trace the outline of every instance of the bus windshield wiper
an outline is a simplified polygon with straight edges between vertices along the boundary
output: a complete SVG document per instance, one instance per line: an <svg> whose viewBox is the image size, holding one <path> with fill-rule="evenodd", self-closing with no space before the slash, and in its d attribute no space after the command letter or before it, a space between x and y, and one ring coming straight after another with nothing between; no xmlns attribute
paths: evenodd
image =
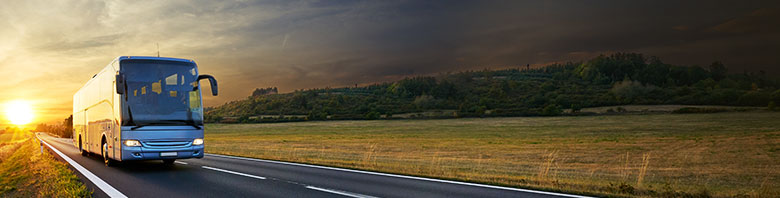
<svg viewBox="0 0 780 198"><path fill-rule="evenodd" d="M201 127L197 125L194 121L182 120L160 120L159 122L155 122L140 124L135 126L130 129L134 130L142 127L155 125L160 126L168 126L175 125L179 123L183 123L193 127L197 129L201 129Z"/></svg>
<svg viewBox="0 0 780 198"><path fill-rule="evenodd" d="M171 123L163 122L154 122L150 123L146 123L137 125L131 128L131 130L135 130L139 128L147 126L151 126L155 125L160 126L171 125Z"/></svg>
<svg viewBox="0 0 780 198"><path fill-rule="evenodd" d="M201 129L201 127L196 124L193 120L163 120L161 121L171 122L175 122L184 123L190 126L192 126L196 129Z"/></svg>
<svg viewBox="0 0 780 198"><path fill-rule="evenodd" d="M142 127L151 125L149 124L140 124L142 125L137 125L131 128L130 130L135 130Z"/></svg>

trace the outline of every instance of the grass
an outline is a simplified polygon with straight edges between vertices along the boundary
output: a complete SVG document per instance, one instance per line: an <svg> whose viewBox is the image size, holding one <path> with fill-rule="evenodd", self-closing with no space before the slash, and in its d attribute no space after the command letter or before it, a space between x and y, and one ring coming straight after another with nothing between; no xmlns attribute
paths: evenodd
<svg viewBox="0 0 780 198"><path fill-rule="evenodd" d="M28 132L11 132L0 135L0 197L90 197L91 193L67 167L65 164L56 160L47 152L41 153L38 141Z"/></svg>
<svg viewBox="0 0 780 198"><path fill-rule="evenodd" d="M212 124L206 126L206 152L397 173L501 185L605 196L724 197L737 196L760 197L778 197L780 184L780 112L730 112L710 114L661 114L605 116L461 119L428 120L335 121L262 124Z"/></svg>

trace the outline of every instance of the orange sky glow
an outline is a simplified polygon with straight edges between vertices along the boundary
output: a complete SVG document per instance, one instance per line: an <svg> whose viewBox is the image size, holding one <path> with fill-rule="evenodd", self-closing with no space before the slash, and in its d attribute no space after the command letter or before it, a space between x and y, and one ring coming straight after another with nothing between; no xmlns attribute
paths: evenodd
<svg viewBox="0 0 780 198"><path fill-rule="evenodd" d="M255 88L276 87L283 93L301 89L348 86L394 81L410 76L490 68L509 68L529 65L540 66L549 63L586 60L600 54L614 52L636 52L661 57L666 63L703 65L722 60L733 72L765 70L780 73L776 56L780 50L780 20L776 20L780 4L773 1L734 3L713 2L702 5L691 2L610 2L606 5L576 1L515 1L505 2L471 1L218 1L193 2L184 0L158 1L67 1L24 0L3 2L0 8L0 76L0 112L5 112L13 101L26 101L33 113L33 123L59 123L71 114L72 95L97 72L118 56L156 56L158 43L160 56L192 59L198 63L200 74L212 74L219 82L220 96L214 97L204 94L204 106L211 107L248 97ZM11 124L13 113L4 113L0 118L0 128Z"/></svg>

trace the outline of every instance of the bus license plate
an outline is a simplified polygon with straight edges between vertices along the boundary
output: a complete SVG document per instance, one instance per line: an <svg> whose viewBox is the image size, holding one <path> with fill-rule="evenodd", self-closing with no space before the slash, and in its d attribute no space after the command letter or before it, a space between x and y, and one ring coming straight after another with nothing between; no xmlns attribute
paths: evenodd
<svg viewBox="0 0 780 198"><path fill-rule="evenodd" d="M162 157L166 157L177 156L177 152L161 152L160 155Z"/></svg>

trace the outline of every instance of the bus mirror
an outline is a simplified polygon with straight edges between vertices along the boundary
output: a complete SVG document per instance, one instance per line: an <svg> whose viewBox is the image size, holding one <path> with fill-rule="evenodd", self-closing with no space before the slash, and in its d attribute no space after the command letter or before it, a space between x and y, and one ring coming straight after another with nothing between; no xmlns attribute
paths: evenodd
<svg viewBox="0 0 780 198"><path fill-rule="evenodd" d="M115 82L116 88L117 95L118 94L125 94L125 88L126 90L124 75L122 74L117 74L115 80L116 78L116 84Z"/></svg>
<svg viewBox="0 0 780 198"><path fill-rule="evenodd" d="M218 87L216 79L213 76L209 75L199 75L197 79L198 79L199 82L202 79L208 79L210 83L211 87L212 94L213 96L217 96L218 94Z"/></svg>

